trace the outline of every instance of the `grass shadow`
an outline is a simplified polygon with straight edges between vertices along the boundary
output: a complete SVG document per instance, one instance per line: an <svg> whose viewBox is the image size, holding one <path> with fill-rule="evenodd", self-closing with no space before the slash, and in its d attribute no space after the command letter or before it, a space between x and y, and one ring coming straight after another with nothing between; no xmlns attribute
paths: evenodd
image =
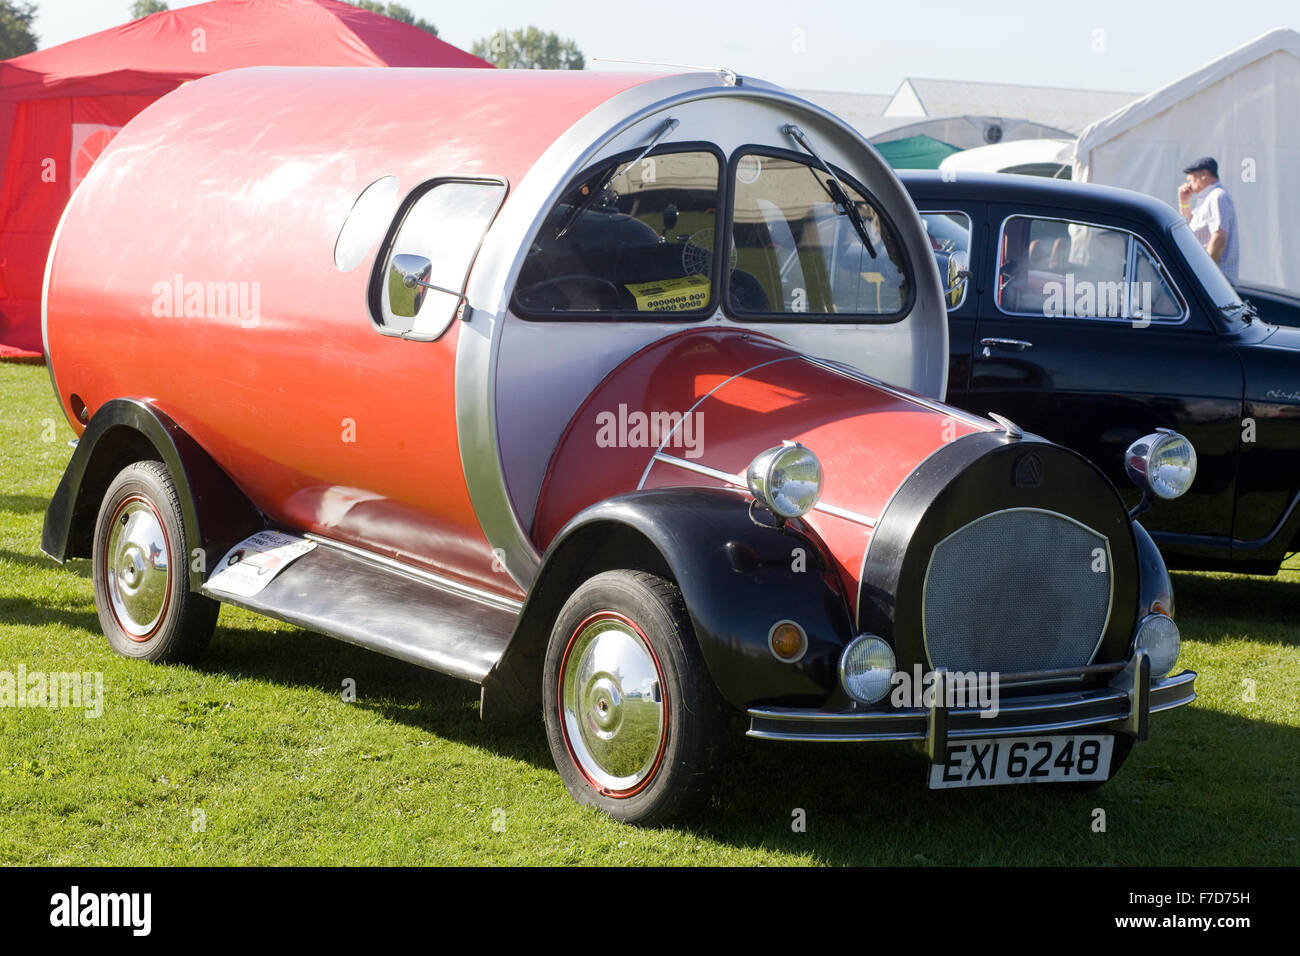
<svg viewBox="0 0 1300 956"><path fill-rule="evenodd" d="M44 513L50 503L48 497L18 494L0 494L0 512L6 511L15 514L27 514Z"/></svg>

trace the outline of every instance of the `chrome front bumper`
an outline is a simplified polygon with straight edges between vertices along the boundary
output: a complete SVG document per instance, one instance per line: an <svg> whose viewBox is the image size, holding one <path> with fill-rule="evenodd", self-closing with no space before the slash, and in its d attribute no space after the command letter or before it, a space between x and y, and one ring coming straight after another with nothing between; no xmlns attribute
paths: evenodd
<svg viewBox="0 0 1300 956"><path fill-rule="evenodd" d="M1107 687L1085 691L1072 691L1000 700L997 715L984 717L979 707L947 708L937 692L934 707L895 709L887 706L870 709L832 711L815 709L756 707L748 709L751 724L746 736L772 740L842 742L923 741L930 760L944 759L948 741L1005 736L1062 733L1085 729L1111 731L1146 740L1149 715L1185 705L1195 700L1195 672L1189 671L1152 681L1147 655L1141 651L1115 675Z"/></svg>

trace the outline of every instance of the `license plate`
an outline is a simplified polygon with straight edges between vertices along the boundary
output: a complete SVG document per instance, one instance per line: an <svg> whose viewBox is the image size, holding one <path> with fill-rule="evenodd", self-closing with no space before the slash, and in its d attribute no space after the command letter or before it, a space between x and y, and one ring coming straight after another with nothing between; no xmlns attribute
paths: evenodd
<svg viewBox="0 0 1300 956"><path fill-rule="evenodd" d="M1007 737L969 740L948 744L944 761L930 766L929 788L934 789L1032 783L1104 781L1108 776L1114 739L1111 735L1040 737Z"/></svg>

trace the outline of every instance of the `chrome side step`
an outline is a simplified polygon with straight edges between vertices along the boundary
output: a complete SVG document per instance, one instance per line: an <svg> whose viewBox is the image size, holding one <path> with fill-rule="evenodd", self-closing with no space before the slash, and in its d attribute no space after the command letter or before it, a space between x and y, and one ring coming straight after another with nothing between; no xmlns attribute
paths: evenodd
<svg viewBox="0 0 1300 956"><path fill-rule="evenodd" d="M209 590L206 583L201 590L207 596L374 651L459 678L481 683L505 651L519 614L515 602L492 595L477 596L473 588L441 585L435 576L348 548L317 538L318 546L289 565L256 596L247 597Z"/></svg>

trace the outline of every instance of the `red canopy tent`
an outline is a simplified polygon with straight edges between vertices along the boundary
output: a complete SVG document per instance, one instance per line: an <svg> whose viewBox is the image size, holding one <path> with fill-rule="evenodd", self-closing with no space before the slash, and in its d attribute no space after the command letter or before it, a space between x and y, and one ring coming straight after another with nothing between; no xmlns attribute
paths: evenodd
<svg viewBox="0 0 1300 956"><path fill-rule="evenodd" d="M416 28L335 0L216 0L154 15L42 51L0 62L0 349L0 358L41 354L40 303L46 254L63 207L97 155L130 118L183 82L221 71L255 65L490 67L488 63Z"/></svg>

